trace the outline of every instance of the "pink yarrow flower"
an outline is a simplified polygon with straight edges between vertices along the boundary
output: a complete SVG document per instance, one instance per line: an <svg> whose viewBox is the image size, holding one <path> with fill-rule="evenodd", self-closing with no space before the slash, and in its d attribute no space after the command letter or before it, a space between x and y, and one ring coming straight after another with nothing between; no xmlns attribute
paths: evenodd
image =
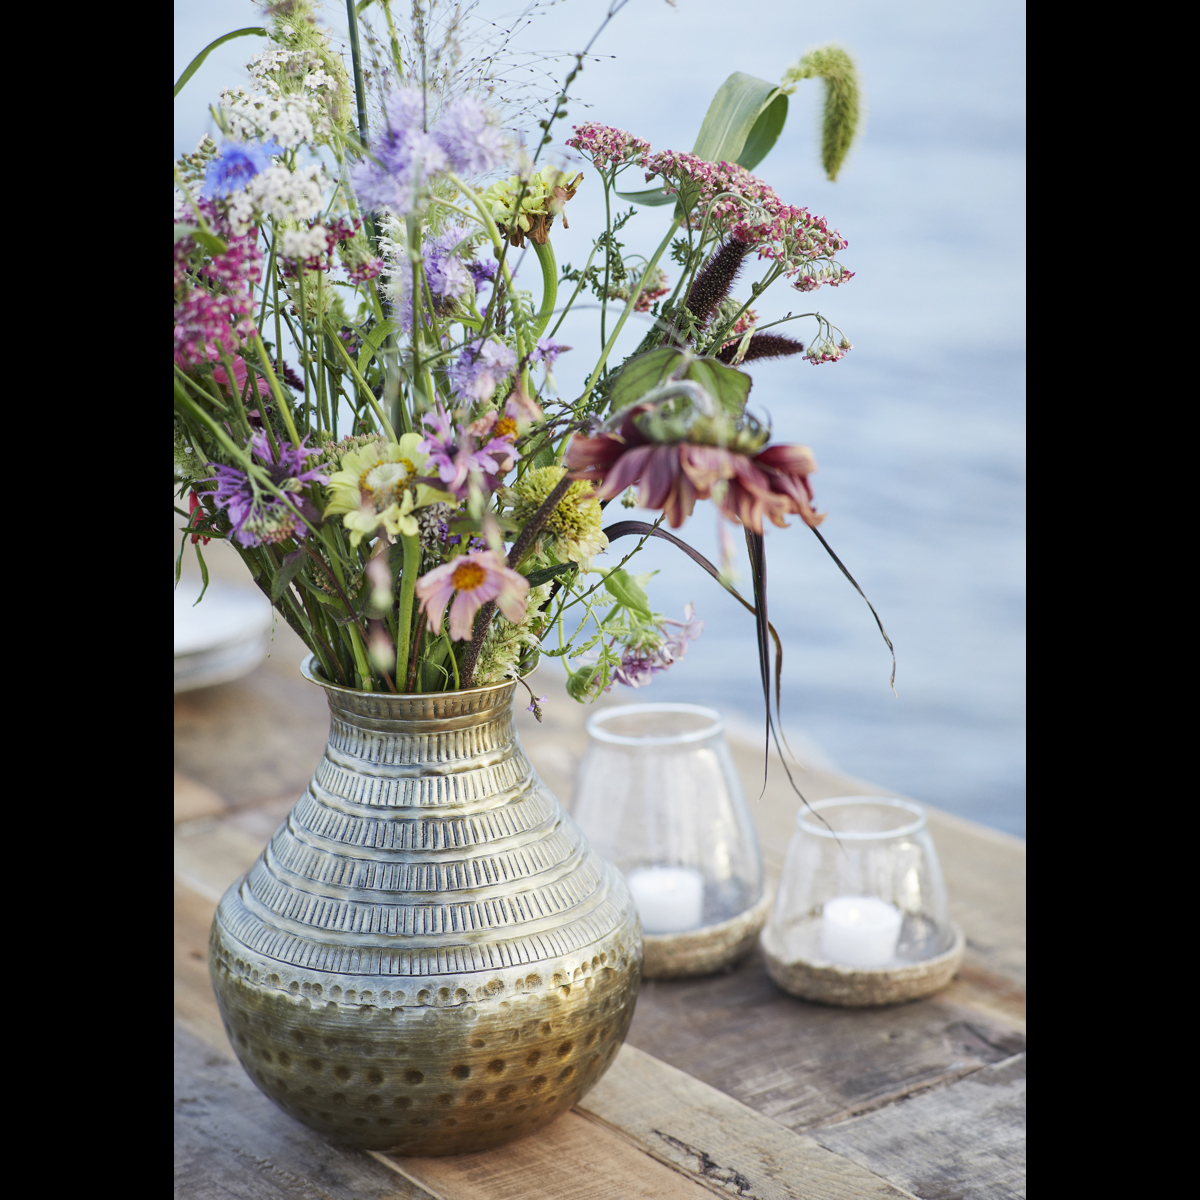
<svg viewBox="0 0 1200 1200"><path fill-rule="evenodd" d="M567 140L566 144L578 150L592 161L597 170L604 170L611 166L619 165L649 155L651 148L650 143L625 131L593 122L587 122L573 128L573 136Z"/></svg>
<svg viewBox="0 0 1200 1200"><path fill-rule="evenodd" d="M496 550L473 551L429 572L417 580L415 590L422 609L427 616L429 629L435 636L441 634L443 615L450 600L449 631L452 640L465 641L472 637L476 613L486 602L495 601L502 614L513 624L519 623L525 616L529 584L527 579L507 566L502 556Z"/></svg>
<svg viewBox="0 0 1200 1200"><path fill-rule="evenodd" d="M802 291L811 291L824 284L838 286L854 276L833 260L835 255L849 246L838 230L830 230L825 217L813 215L806 209L785 204L767 183L737 164L709 162L689 154L669 150L641 157L648 182L657 176L666 181L665 191L685 194L700 214L708 209L713 227L732 238L753 245L758 257L778 261L789 279L802 276L793 286Z"/></svg>

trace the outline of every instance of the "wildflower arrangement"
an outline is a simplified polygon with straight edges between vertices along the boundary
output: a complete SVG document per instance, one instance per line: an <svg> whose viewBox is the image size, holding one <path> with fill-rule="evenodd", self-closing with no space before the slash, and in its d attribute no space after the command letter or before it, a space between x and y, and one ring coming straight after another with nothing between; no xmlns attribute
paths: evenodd
<svg viewBox="0 0 1200 1200"><path fill-rule="evenodd" d="M574 126L555 162L553 129L566 117L582 53L529 138L507 126L478 89L456 90L429 65L453 57L432 46L429 10L416 5L409 37L401 37L383 0L354 20L347 65L302 0L271 8L266 48L249 62L252 88L225 91L213 111L222 132L174 164L174 430L177 509L188 521L180 550L227 538L282 616L312 650L326 679L345 687L406 693L454 690L525 677L541 654L567 659L570 693L582 701L618 683L639 688L682 656L704 626L690 606L680 622L655 612L629 559L651 535L670 539L729 587L725 576L672 533L708 498L749 544L765 687L768 674L763 523L819 525L810 479L817 466L807 447L770 443L770 430L746 408L752 380L739 367L758 358L798 356L815 365L840 360L851 345L820 313L809 345L760 325L751 302L778 280L804 293L853 278L837 259L848 244L823 218L785 202L752 171L782 128L789 89L812 74L827 80L826 169L834 177L852 137L857 104L853 68L840 50L810 53L778 86L735 74L716 96L693 153L654 149L646 139L590 120ZM560 323L586 290L597 298L600 352L578 394L559 394L554 378ZM579 188L601 189L608 218L583 268L557 267L552 243ZM664 236L650 259L624 258L618 235L638 209L670 208ZM648 314L652 324L638 351L621 364L610 356L632 313ZM605 523L604 507L633 494L659 521ZM735 300L735 284L752 264L760 274ZM611 543L636 536L634 549L618 557ZM388 27L378 38L367 21L375 11ZM626 215L612 215L616 199L634 202Z"/></svg>

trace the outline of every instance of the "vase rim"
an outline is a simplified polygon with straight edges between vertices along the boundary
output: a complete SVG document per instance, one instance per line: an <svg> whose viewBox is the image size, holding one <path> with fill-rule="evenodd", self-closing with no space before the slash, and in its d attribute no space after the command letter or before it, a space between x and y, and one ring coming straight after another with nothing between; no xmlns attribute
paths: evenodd
<svg viewBox="0 0 1200 1200"><path fill-rule="evenodd" d="M797 825L807 834L840 841L877 841L909 836L925 829L927 823L925 809L914 802L891 796L852 795L829 798L812 802L807 809L801 808L796 815ZM901 810L907 819L901 819L894 826L884 830L834 830L821 821L820 812L859 806L874 806Z"/></svg>
<svg viewBox="0 0 1200 1200"><path fill-rule="evenodd" d="M477 687L440 692L410 693L394 693L385 691L371 692L342 686L331 682L322 675L315 655L309 654L300 664L302 675L328 692L354 697L369 697L397 701L426 701L439 697L463 697L515 688L516 681L509 678L499 683Z"/></svg>
<svg viewBox="0 0 1200 1200"><path fill-rule="evenodd" d="M724 723L720 713L710 707L680 702L657 702L616 706L595 711L587 720L586 727L589 736L600 742L629 746L660 746L683 745L706 740L722 734ZM623 717L666 713L681 713L701 717L709 723L697 729L668 734L621 734L605 728L606 723Z"/></svg>

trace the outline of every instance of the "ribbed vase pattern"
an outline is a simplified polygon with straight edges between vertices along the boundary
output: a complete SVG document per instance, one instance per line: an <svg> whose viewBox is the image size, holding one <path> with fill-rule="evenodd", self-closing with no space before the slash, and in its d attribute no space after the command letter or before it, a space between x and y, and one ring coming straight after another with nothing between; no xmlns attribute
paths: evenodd
<svg viewBox="0 0 1200 1200"><path fill-rule="evenodd" d="M336 1141L412 1155L469 1153L530 1134L568 1108L608 1069L631 1020L641 968L641 935L633 902L620 872L598 856L533 770L518 741L511 714L515 684L425 696L397 696L335 688L319 678L310 659L304 673L325 689L331 712L330 737L313 779L248 874L229 889L218 907L211 938L209 968L232 1047L260 1089L292 1116Z"/></svg>

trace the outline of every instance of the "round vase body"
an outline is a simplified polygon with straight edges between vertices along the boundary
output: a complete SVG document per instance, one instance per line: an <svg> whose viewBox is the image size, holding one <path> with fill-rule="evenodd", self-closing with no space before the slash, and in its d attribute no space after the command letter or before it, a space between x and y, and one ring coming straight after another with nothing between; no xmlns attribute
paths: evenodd
<svg viewBox="0 0 1200 1200"><path fill-rule="evenodd" d="M632 1019L642 962L641 930L623 875L596 854L533 770L521 748L512 721L513 684L421 696L397 696L335 688L315 675L311 658L304 673L327 690L332 731L314 778L250 871L227 891L218 907L210 943L210 970L229 1041L256 1085L291 1116L335 1141L411 1155L461 1154L484 1150L534 1132L574 1104L610 1066Z"/></svg>

